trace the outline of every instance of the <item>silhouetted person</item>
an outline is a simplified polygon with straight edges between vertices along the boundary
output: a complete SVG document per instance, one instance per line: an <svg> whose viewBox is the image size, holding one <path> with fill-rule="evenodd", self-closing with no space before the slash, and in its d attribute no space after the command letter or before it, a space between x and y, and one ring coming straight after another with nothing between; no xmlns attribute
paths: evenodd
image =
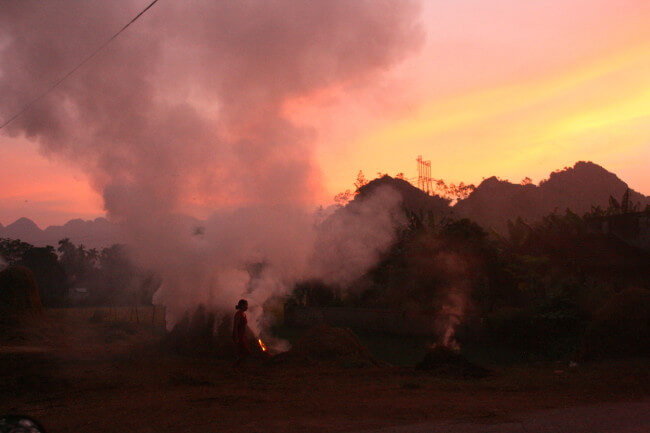
<svg viewBox="0 0 650 433"><path fill-rule="evenodd" d="M233 341L236 347L236 360L233 366L240 366L245 359L251 354L250 348L248 343L247 330L247 317L245 312L248 308L248 301L242 298L235 307L237 311L234 316L233 331Z"/></svg>

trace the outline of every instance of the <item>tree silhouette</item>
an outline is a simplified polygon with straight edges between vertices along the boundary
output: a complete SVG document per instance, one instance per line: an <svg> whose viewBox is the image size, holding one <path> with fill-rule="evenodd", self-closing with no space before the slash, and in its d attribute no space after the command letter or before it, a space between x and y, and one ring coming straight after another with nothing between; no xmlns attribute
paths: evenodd
<svg viewBox="0 0 650 433"><path fill-rule="evenodd" d="M344 207L347 203L351 201L354 195L348 188L344 192L336 194L334 197L334 202L339 205Z"/></svg>
<svg viewBox="0 0 650 433"><path fill-rule="evenodd" d="M15 264L20 261L27 251L34 248L31 244L21 241L17 239L12 239L2 238L0 241L0 256L10 265Z"/></svg>
<svg viewBox="0 0 650 433"><path fill-rule="evenodd" d="M354 184L357 194L361 187L362 187L369 183L365 176L362 170L360 170L357 175L356 182L355 180Z"/></svg>

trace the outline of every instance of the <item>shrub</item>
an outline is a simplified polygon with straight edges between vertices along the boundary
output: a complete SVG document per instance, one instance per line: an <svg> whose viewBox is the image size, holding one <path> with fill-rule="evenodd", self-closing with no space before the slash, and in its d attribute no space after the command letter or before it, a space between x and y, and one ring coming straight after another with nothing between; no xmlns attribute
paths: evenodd
<svg viewBox="0 0 650 433"><path fill-rule="evenodd" d="M631 288L614 295L606 305L595 313L593 320L588 327L583 340L580 353L581 357L588 360L650 355L650 291L639 288Z"/></svg>
<svg viewBox="0 0 650 433"><path fill-rule="evenodd" d="M556 357L575 349L582 326L583 318L577 307L570 303L561 301L554 301L542 305L538 305L527 308L503 308L495 311L486 318L486 328L488 337L494 344L538 354Z"/></svg>

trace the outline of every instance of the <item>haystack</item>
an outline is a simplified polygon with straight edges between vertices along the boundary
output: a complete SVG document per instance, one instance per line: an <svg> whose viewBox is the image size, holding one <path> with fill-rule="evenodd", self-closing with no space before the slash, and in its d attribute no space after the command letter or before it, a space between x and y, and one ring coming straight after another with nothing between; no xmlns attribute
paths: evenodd
<svg viewBox="0 0 650 433"><path fill-rule="evenodd" d="M429 371L438 374L456 377L469 378L480 378L485 377L489 374L488 370L475 364L468 360L459 352L450 348L440 345L435 345L427 352L424 358L416 367L415 369Z"/></svg>
<svg viewBox="0 0 650 433"><path fill-rule="evenodd" d="M377 366L381 365L362 344L358 337L350 329L330 327L326 325L319 325L307 331L289 351L276 355L272 360L277 363L296 363L303 364L330 363L354 367Z"/></svg>
<svg viewBox="0 0 650 433"><path fill-rule="evenodd" d="M1 315L6 317L8 315L14 316L35 315L40 315L43 311L38 289L34 275L30 269L20 266L12 266L0 271L0 307Z"/></svg>

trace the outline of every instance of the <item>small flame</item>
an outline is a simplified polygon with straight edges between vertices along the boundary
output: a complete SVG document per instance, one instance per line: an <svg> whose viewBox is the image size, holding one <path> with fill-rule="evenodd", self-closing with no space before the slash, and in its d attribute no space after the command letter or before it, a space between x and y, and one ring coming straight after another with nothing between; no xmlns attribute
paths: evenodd
<svg viewBox="0 0 650 433"><path fill-rule="evenodd" d="M260 347L263 352L266 352L267 350L267 349L265 345L261 339L258 339L258 342Z"/></svg>

